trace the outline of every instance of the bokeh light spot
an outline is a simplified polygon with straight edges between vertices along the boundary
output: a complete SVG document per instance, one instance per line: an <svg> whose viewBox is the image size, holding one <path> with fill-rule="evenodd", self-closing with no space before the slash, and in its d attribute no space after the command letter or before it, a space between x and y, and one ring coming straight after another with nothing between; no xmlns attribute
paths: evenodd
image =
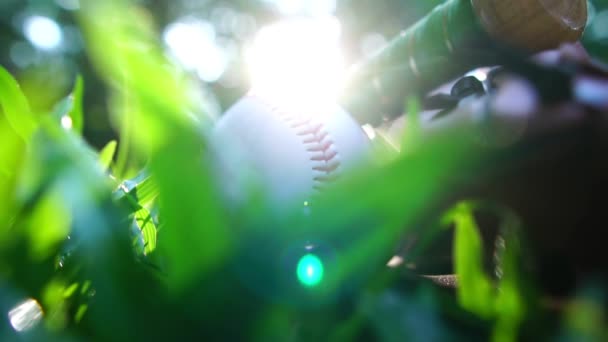
<svg viewBox="0 0 608 342"><path fill-rule="evenodd" d="M322 262L316 255L312 254L305 254L299 261L297 265L297 277L299 282L303 285L309 287L313 287L317 285L322 281L324 273L324 267Z"/></svg>
<svg viewBox="0 0 608 342"><path fill-rule="evenodd" d="M61 124L64 129L71 129L73 125L71 117L65 115L61 117Z"/></svg>
<svg viewBox="0 0 608 342"><path fill-rule="evenodd" d="M203 80L207 82L214 82L218 80L224 72L228 64L228 57L225 51L218 44L216 40L216 32L214 26L208 22L194 18L187 18L170 24L164 32L163 37L165 42L174 58L186 68L197 72L198 76Z"/></svg>
<svg viewBox="0 0 608 342"><path fill-rule="evenodd" d="M63 37L62 30L58 24L50 18L36 15L30 17L25 20L23 29L26 37L33 45L40 49L47 50L52 50L56 48L61 44Z"/></svg>

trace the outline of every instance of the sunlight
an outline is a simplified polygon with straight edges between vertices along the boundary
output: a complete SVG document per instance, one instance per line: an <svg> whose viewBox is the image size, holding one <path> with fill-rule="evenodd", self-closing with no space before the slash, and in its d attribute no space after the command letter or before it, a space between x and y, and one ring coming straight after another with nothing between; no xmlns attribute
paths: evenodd
<svg viewBox="0 0 608 342"><path fill-rule="evenodd" d="M335 17L327 17L322 19L305 19L301 18L280 22L264 28L259 31L247 56L253 91L266 97L283 104L308 109L322 107L327 104L335 103L339 92L343 86L345 67L339 44L340 30L340 24Z"/></svg>

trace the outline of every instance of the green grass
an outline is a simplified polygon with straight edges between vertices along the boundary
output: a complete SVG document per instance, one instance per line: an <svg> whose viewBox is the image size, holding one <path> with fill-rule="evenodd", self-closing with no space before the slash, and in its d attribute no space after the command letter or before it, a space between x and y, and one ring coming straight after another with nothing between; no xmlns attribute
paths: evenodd
<svg viewBox="0 0 608 342"><path fill-rule="evenodd" d="M606 338L605 313L593 299L596 292L582 293L579 301L557 318L539 307L540 298L523 267L521 222L507 209L479 201L461 202L442 214L438 212L455 176L467 176L485 156L470 137L472 133L462 129L429 141L405 139L407 153L389 158L379 167L361 169L315 202L310 217L301 217L297 211L272 215L256 202L238 216L222 205L213 181L205 134L211 127L211 121L194 121L188 114L192 108L181 72L164 57L153 29L140 10L125 1L84 2L78 17L91 59L110 90L113 113L119 123L120 139L95 152L82 137L83 120L82 95L86 80L76 79L73 92L57 105L53 113L31 113L28 101L11 75L0 67L0 311L3 317L22 300L33 297L43 308L44 319L30 331L16 332L5 318L0 325L0 340L126 341L131 340L201 340L208 338L227 340L293 340L371 338L406 340L491 338L496 341L516 341L521 326L546 319L557 321L558 330L540 324L536 336L567 339L582 336L590 340ZM384 266L399 240L412 233L430 241L446 227L454 227L454 264L460 284L454 296L404 270L397 272ZM482 264L483 246L473 213L479 210L491 211L501 219L504 244L495 267L502 271L499 279L485 273ZM298 264L306 240L318 241L316 255L323 267L323 276L315 286L303 286L297 280ZM129 159L146 160L145 167L135 169ZM62 127L62 117L70 117L72 128ZM418 108L418 103L411 99L409 108Z"/></svg>

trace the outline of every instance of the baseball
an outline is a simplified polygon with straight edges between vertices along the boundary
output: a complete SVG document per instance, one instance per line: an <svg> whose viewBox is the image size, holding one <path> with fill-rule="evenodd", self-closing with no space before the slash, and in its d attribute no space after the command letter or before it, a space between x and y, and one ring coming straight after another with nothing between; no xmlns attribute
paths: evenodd
<svg viewBox="0 0 608 342"><path fill-rule="evenodd" d="M221 189L232 205L243 206L261 197L271 209L288 210L307 204L329 184L336 181L344 172L355 167L365 159L369 151L369 140L357 122L346 112L336 105L330 105L314 107L299 106L270 99L252 91L230 108L217 123L211 135L211 144L215 152L218 176Z"/></svg>

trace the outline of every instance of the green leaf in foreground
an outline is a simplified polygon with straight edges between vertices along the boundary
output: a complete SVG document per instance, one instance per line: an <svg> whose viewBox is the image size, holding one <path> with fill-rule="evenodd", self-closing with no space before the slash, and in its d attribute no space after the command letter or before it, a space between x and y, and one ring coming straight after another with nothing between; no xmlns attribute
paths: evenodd
<svg viewBox="0 0 608 342"><path fill-rule="evenodd" d="M126 1L115 0L106 2L84 1L79 19L83 29L91 57L98 71L112 88L116 113L119 117L118 122L127 126L129 141L133 141L134 156L148 161L148 169L159 189L159 216L163 229L157 246L168 262L168 285L176 291L184 290L207 272L221 265L229 254L232 236L227 228L211 181L209 168L204 162L205 143L196 124L188 114L190 110L187 87L165 56L150 23L143 12Z"/></svg>
<svg viewBox="0 0 608 342"><path fill-rule="evenodd" d="M455 229L454 253L455 267L459 283L457 294L460 304L466 309L486 319L496 319L493 334L493 341L513 341L517 340L519 326L524 319L528 308L533 303L526 303L525 296L530 290L524 280L521 269L521 246L520 223L515 214L505 208L498 206L490 206L466 201L458 204L444 215L444 223L454 223ZM502 242L496 251L497 257L497 266L500 270L499 282L495 285L483 269L483 247L478 226L473 215L474 211L481 208L490 209L498 215L501 220L499 240Z"/></svg>
<svg viewBox="0 0 608 342"><path fill-rule="evenodd" d="M30 218L29 227L29 233L31 253L34 260L42 260L48 257L55 251L55 247L65 240L70 231L71 215L58 188L54 190L44 196L37 204Z"/></svg>
<svg viewBox="0 0 608 342"><path fill-rule="evenodd" d="M455 227L454 254L455 269L459 279L458 299L461 305L465 308L483 317L489 318L493 313L493 287L489 278L485 273L483 269L483 246L477 225L473 216L473 209L469 202L462 202L446 214L444 220L448 222L453 222Z"/></svg>
<svg viewBox="0 0 608 342"><path fill-rule="evenodd" d="M145 208L141 208L134 214L134 218L137 225L141 232L143 239L144 244L144 248L143 252L146 255L152 252L156 249L157 233L157 229L154 223L151 215L149 211Z"/></svg>
<svg viewBox="0 0 608 342"><path fill-rule="evenodd" d="M84 88L84 83L81 75L78 75L75 82L74 88L70 96L72 100L72 105L70 110L68 114L71 119L72 129L76 132L81 134L84 126L83 113L82 105Z"/></svg>
<svg viewBox="0 0 608 342"><path fill-rule="evenodd" d="M64 129L72 131L80 135L82 134L83 122L82 106L83 86L82 78L78 76L75 82L74 88L71 93L56 104L53 110L53 117Z"/></svg>
<svg viewBox="0 0 608 342"><path fill-rule="evenodd" d="M531 292L533 295L532 286L527 282L522 269L522 244L521 223L515 213L510 211L505 208L495 208L501 219L501 243L496 253L498 257L497 260L501 273L495 307L498 316L493 337L494 341L513 341L517 340L518 327L525 318L531 307L535 305L534 301L537 296L530 296Z"/></svg>
<svg viewBox="0 0 608 342"><path fill-rule="evenodd" d="M36 123L31 115L29 104L16 81L6 70L0 67L0 204L0 247L5 239L11 238L10 231L6 229L15 212L17 206L15 193L18 179L26 152L26 148L36 127Z"/></svg>
<svg viewBox="0 0 608 342"><path fill-rule="evenodd" d="M19 85L13 77L4 69L0 66L0 101L5 115L8 121L15 131L27 142L34 132L37 126L37 123L30 110L28 102Z"/></svg>
<svg viewBox="0 0 608 342"><path fill-rule="evenodd" d="M108 170L109 169L115 154L117 145L117 141L115 140L111 140L113 141L108 142L104 148L100 151L99 156L99 162L104 170Z"/></svg>

